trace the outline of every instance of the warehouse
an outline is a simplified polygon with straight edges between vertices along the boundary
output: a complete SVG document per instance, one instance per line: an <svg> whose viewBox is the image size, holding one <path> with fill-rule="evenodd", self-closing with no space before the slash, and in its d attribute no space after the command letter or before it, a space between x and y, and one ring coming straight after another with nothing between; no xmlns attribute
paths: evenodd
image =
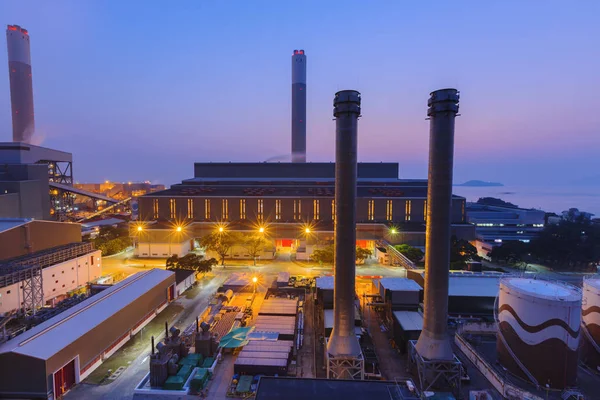
<svg viewBox="0 0 600 400"><path fill-rule="evenodd" d="M0 380L0 397L47 399L59 397L87 376L107 358L115 352L146 324L154 318L174 298L175 288L175 277L173 272L156 269L136 274L88 299L16 337L0 346L0 366L3 376Z"/></svg>
<svg viewBox="0 0 600 400"><path fill-rule="evenodd" d="M255 330L261 332L274 332L278 333L278 340L293 340L296 326L296 320L295 316L276 316L259 314L254 323Z"/></svg>
<svg viewBox="0 0 600 400"><path fill-rule="evenodd" d="M295 316L297 312L298 299L292 299L271 297L265 300L262 304L259 312L259 316Z"/></svg>

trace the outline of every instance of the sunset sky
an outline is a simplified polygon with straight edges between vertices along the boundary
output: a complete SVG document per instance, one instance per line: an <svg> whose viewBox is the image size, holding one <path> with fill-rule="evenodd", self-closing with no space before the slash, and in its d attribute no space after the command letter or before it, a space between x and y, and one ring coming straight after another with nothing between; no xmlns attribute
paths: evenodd
<svg viewBox="0 0 600 400"><path fill-rule="evenodd" d="M518 185L569 182L600 175L600 1L591 0L574 2L554 1L321 1L107 1L60 0L52 1L0 1L0 23L19 24L31 34L32 68L38 144L74 153L74 177L79 182L145 180L171 184L193 175L193 161L263 161L290 153L291 56L294 48L307 51L307 157L309 161L333 161L334 151L333 96L337 90L354 89L362 92L363 116L359 124L359 161L399 161L401 178L426 178L427 171L428 123L425 119L428 94L433 90L453 86L461 91L460 115L456 124L455 181L479 179ZM12 135L6 43L3 37L0 53L0 141L11 141Z"/></svg>

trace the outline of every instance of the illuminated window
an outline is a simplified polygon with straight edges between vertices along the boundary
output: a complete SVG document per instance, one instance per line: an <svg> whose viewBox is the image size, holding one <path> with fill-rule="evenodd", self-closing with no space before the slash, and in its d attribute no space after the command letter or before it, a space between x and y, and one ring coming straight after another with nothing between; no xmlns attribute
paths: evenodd
<svg viewBox="0 0 600 400"><path fill-rule="evenodd" d="M293 203L294 210L293 217L294 215L294 220L301 220L301 200L294 200Z"/></svg>
<svg viewBox="0 0 600 400"><path fill-rule="evenodd" d="M194 218L193 201L193 199L188 199L187 202L187 218L192 219Z"/></svg>
<svg viewBox="0 0 600 400"><path fill-rule="evenodd" d="M277 220L281 220L281 200L277 199L275 203L275 219Z"/></svg>
<svg viewBox="0 0 600 400"><path fill-rule="evenodd" d="M210 199L205 199L205 219L208 220L211 218L210 211L211 206L210 203Z"/></svg>
<svg viewBox="0 0 600 400"><path fill-rule="evenodd" d="M246 219L246 200L244 199L240 199L240 219Z"/></svg>
<svg viewBox="0 0 600 400"><path fill-rule="evenodd" d="M313 219L315 220L319 220L320 216L320 207L319 200L313 200Z"/></svg>
<svg viewBox="0 0 600 400"><path fill-rule="evenodd" d="M411 217L411 200L406 200L405 205L405 221L410 221Z"/></svg>
<svg viewBox="0 0 600 400"><path fill-rule="evenodd" d="M154 219L158 219L159 215L159 206L158 199L153 199L153 217Z"/></svg>
<svg viewBox="0 0 600 400"><path fill-rule="evenodd" d="M374 200L369 200L368 203L368 220L370 221L374 220Z"/></svg>
<svg viewBox="0 0 600 400"><path fill-rule="evenodd" d="M427 222L427 200L424 201L423 213L424 217L424 221ZM463 205L464 207L464 202Z"/></svg>
<svg viewBox="0 0 600 400"><path fill-rule="evenodd" d="M228 209L228 200L226 199L222 199L222 217L221 217L223 221L227 221L229 216Z"/></svg>
<svg viewBox="0 0 600 400"><path fill-rule="evenodd" d="M393 201L391 200L387 200L386 205L386 218L388 221L392 221L393 219Z"/></svg>
<svg viewBox="0 0 600 400"><path fill-rule="evenodd" d="M335 221L335 200L332 200L331 203L331 209L332 217L332 221Z"/></svg>
<svg viewBox="0 0 600 400"><path fill-rule="evenodd" d="M257 212L258 215L257 216L258 220L262 220L264 216L264 203L263 199L258 199Z"/></svg>
<svg viewBox="0 0 600 400"><path fill-rule="evenodd" d="M175 219L176 217L176 203L175 199L171 199L169 200L170 206L170 217L171 219Z"/></svg>

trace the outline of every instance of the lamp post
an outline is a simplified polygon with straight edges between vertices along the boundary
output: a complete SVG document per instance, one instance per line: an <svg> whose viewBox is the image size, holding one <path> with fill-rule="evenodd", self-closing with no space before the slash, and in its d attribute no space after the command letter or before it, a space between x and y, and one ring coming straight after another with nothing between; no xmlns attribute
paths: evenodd
<svg viewBox="0 0 600 400"><path fill-rule="evenodd" d="M256 276L255 275L252 279L253 285L253 296L256 292L256 290L257 282L258 280Z"/></svg>

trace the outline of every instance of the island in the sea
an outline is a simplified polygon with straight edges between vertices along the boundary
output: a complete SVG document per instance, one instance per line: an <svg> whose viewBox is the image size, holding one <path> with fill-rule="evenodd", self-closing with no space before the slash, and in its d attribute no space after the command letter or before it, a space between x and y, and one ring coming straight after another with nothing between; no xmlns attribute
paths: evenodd
<svg viewBox="0 0 600 400"><path fill-rule="evenodd" d="M478 180L470 180L461 184L456 184L453 186L477 187L498 187L505 186L501 183L495 182L490 182Z"/></svg>

